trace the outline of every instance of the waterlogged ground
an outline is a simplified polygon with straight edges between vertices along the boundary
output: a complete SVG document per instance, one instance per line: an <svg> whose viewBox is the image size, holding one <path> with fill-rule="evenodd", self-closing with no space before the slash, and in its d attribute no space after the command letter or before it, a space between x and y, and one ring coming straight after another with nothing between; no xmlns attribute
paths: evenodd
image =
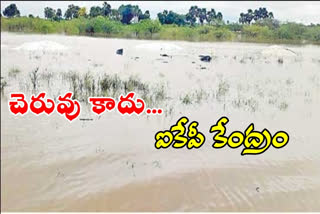
<svg viewBox="0 0 320 214"><path fill-rule="evenodd" d="M3 211L320 211L320 148L319 144L320 98L320 48L316 46L277 46L241 43L200 43L157 41L144 41L82 37L31 35L1 33L1 83L3 87L1 99L1 203ZM236 149L228 148L212 149L213 137L208 130L222 116L228 116L227 135L236 130L243 131L253 122L256 130L267 128L273 134L280 130L289 132L290 142L281 149L269 148L263 155L240 156L243 146ZM36 116L30 113L22 117L10 114L8 108L9 92L24 92L28 99L32 93L46 91L51 99L70 91L75 92L82 105L81 116L71 123L58 114ZM165 113L160 116L123 116L115 112L95 117L86 101L88 96L117 96L127 90L133 90L146 100L148 107L162 107ZM154 136L157 131L169 129L182 116L187 116L190 121L199 121L198 129L206 135L206 143L199 149L175 149L157 150L154 146ZM209 63L199 61L199 55L210 55L214 58ZM114 54L119 47L125 49L122 56ZM37 67L36 80L30 76ZM80 118L94 120L81 122Z"/></svg>

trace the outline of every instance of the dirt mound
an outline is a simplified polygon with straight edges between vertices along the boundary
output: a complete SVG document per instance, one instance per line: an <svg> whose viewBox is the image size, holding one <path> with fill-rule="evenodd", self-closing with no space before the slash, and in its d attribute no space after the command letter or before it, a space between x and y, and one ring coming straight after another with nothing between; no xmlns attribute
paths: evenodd
<svg viewBox="0 0 320 214"><path fill-rule="evenodd" d="M292 50L288 48L276 45L274 45L269 47L268 47L264 49L261 51L261 55L264 57L282 57L280 58L287 57L296 57L297 55L297 53Z"/></svg>

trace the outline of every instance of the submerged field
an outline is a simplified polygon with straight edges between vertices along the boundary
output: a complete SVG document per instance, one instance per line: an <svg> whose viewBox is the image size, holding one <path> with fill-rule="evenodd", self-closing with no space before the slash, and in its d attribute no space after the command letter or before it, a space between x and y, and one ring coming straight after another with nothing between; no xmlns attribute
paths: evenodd
<svg viewBox="0 0 320 214"><path fill-rule="evenodd" d="M303 211L320 211L320 195L319 113L320 105L320 46L281 46L261 44L221 42L217 43L203 43L133 40L51 35L32 35L1 33L1 200L2 210L7 211ZM280 130L287 131L291 137L288 145L280 149L271 148L261 155L240 156L242 148L232 149L228 147L221 149L212 149L213 138L208 129L222 116L228 116L227 135L236 130L243 131L253 122L256 130L269 129L272 134ZM71 123L57 114L37 116L29 113L23 117L10 115L8 107L9 92L24 92L27 98L40 91L46 91L51 99L71 90L82 105L81 118L92 119L92 121L82 121L78 119ZM90 96L107 96L116 97L132 89L146 101L148 107L162 107L165 114L158 116L123 116L115 112L94 116L86 100ZM190 120L199 122L199 130L207 136L204 146L197 150L175 149L157 150L154 146L154 135L176 123L181 116L187 116ZM201 62L198 55L212 55L212 62ZM124 48L124 55L116 55L116 49ZM37 74L32 73L38 68Z"/></svg>

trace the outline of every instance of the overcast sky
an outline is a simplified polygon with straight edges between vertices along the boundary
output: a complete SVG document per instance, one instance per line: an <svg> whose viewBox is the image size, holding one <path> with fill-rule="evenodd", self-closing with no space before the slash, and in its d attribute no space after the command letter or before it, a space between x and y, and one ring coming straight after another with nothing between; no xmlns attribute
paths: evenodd
<svg viewBox="0 0 320 214"><path fill-rule="evenodd" d="M294 21L308 24L312 23L316 24L320 24L320 2L318 1L256 1L216 1L218 2L210 1L187 1L185 2L179 1L115 1L110 1L109 3L113 8L117 8L122 4L131 4L138 5L144 11L149 10L152 18L155 18L157 13L162 11L165 9L185 14L192 5L196 5L200 7L212 8L223 13L224 19L233 22L238 20L240 12L246 12L248 8L255 9L261 7L266 7L268 11L273 11L275 18L276 18L282 21ZM44 8L48 6L56 9L61 7L63 14L69 4L74 4L82 7L86 7L88 12L91 6L102 5L102 1L1 1L1 11L3 11L5 7L12 3L15 3L20 11L21 15L26 15L31 14L42 17L44 16Z"/></svg>

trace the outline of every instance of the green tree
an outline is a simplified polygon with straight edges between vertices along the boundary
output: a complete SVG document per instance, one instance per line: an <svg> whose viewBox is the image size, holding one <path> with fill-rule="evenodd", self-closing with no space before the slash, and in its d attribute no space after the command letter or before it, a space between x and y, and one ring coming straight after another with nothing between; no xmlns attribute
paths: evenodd
<svg viewBox="0 0 320 214"><path fill-rule="evenodd" d="M262 8L260 7L259 9L255 9L254 12L252 9L248 9L247 13L240 13L239 23L246 24L250 24L252 21L253 20L256 22L260 21L258 20L269 19L273 19L274 17L273 13L272 12L268 12L266 8Z"/></svg>
<svg viewBox="0 0 320 214"><path fill-rule="evenodd" d="M159 13L157 14L158 20L159 20L161 24L165 24L165 22L166 16L168 12L169 11L165 10L161 13Z"/></svg>
<svg viewBox="0 0 320 214"><path fill-rule="evenodd" d="M140 20L138 21L146 19L150 19L150 14L149 10L146 10L144 14L140 13L142 14L140 14L138 19Z"/></svg>
<svg viewBox="0 0 320 214"><path fill-rule="evenodd" d="M201 25L203 25L204 21L208 20L207 19L207 13L206 8L202 8L200 9L199 7L198 16L199 20Z"/></svg>
<svg viewBox="0 0 320 214"><path fill-rule="evenodd" d="M216 16L216 17L218 20L222 20L223 18L223 16L221 12L218 12Z"/></svg>
<svg viewBox="0 0 320 214"><path fill-rule="evenodd" d="M211 8L208 12L206 9L207 8L200 8L196 6L191 6L187 14L186 15L186 21L192 26L193 26L197 23L197 19L202 26L205 22L205 21L210 24L216 24L221 22L223 18L222 13L220 12L216 13L215 9Z"/></svg>
<svg viewBox="0 0 320 214"><path fill-rule="evenodd" d="M128 4L130 5L121 5L118 10L118 11L121 16L121 22L125 24L130 24L133 18L136 17L139 21L139 17L143 17L141 16L143 15L141 10L138 5L134 5ZM148 14L147 12L147 14L145 13L147 16Z"/></svg>
<svg viewBox="0 0 320 214"><path fill-rule="evenodd" d="M172 11L169 11L165 10L161 13L158 13L158 18L161 24L175 24L179 26L185 25L186 23L186 17L185 15L181 15L176 13Z"/></svg>
<svg viewBox="0 0 320 214"><path fill-rule="evenodd" d="M59 8L58 7L56 14L57 19L60 20L62 19L62 10Z"/></svg>
<svg viewBox="0 0 320 214"><path fill-rule="evenodd" d="M269 18L273 19L274 17L273 12L269 12L269 15L268 13Z"/></svg>
<svg viewBox="0 0 320 214"><path fill-rule="evenodd" d="M246 23L245 16L245 14L244 13L240 13L239 23L243 24Z"/></svg>
<svg viewBox="0 0 320 214"><path fill-rule="evenodd" d="M102 8L98 6L94 6L90 8L89 16L92 17L96 17L102 14Z"/></svg>
<svg viewBox="0 0 320 214"><path fill-rule="evenodd" d="M8 7L7 6L3 12L3 15L10 18L13 17L20 16L20 12L17 8L16 4L10 4Z"/></svg>
<svg viewBox="0 0 320 214"><path fill-rule="evenodd" d="M83 7L79 9L81 10L78 11L78 16L81 17L86 17L87 15L86 9L87 8Z"/></svg>
<svg viewBox="0 0 320 214"><path fill-rule="evenodd" d="M105 16L109 16L111 12L111 5L106 2L103 3L102 12L101 10L102 14L101 15Z"/></svg>
<svg viewBox="0 0 320 214"><path fill-rule="evenodd" d="M197 19L199 12L199 11L197 6L191 6L188 13L186 15L186 21L188 21L193 27L196 23Z"/></svg>
<svg viewBox="0 0 320 214"><path fill-rule="evenodd" d="M66 19L69 19L78 18L78 13L80 9L80 7L78 6L76 6L72 4L70 5L68 5L68 9L66 10L65 15L64 15Z"/></svg>
<svg viewBox="0 0 320 214"><path fill-rule="evenodd" d="M252 9L248 9L248 11L246 15L246 21L249 25L250 24L254 17L254 13L253 13Z"/></svg>
<svg viewBox="0 0 320 214"><path fill-rule="evenodd" d="M215 9L212 8L212 9L207 12L207 22L210 23L217 18L216 14Z"/></svg>
<svg viewBox="0 0 320 214"><path fill-rule="evenodd" d="M56 12L53 8L47 7L44 9L44 15L46 19L53 19L55 16Z"/></svg>
<svg viewBox="0 0 320 214"><path fill-rule="evenodd" d="M131 20L134 17L135 13L135 12L132 5L121 5L118 10L121 15L121 22L125 24L130 24Z"/></svg>
<svg viewBox="0 0 320 214"><path fill-rule="evenodd" d="M121 16L118 10L116 9L111 9L110 18L112 20L120 21L121 20Z"/></svg>

